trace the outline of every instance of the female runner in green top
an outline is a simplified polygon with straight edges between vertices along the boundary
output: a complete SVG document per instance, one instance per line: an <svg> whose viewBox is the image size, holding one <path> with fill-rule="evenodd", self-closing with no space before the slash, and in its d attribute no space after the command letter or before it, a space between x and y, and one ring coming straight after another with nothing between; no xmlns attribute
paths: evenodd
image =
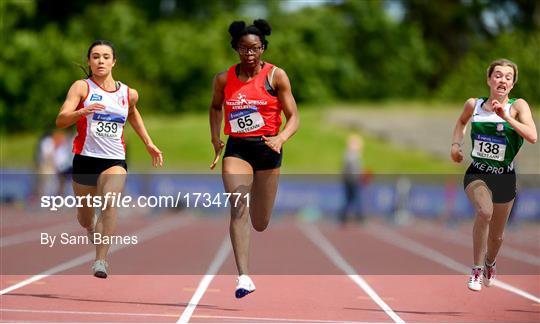
<svg viewBox="0 0 540 324"><path fill-rule="evenodd" d="M491 63L487 72L487 83L490 89L489 97L471 98L465 102L464 109L457 121L453 134L451 149L451 159L459 163L464 159L461 147L467 123L471 120L472 162L464 177L464 185L465 191L475 210L476 216L473 231L473 267L468 283L468 288L474 291L480 291L483 283L488 287L492 285L495 277L495 264L497 255L502 243L504 228L512 207L516 193L516 178L513 161L521 146L524 139L531 143L537 142L537 132L528 103L522 99L509 99L509 93L518 80L518 69L515 63L505 59L500 59Z"/></svg>

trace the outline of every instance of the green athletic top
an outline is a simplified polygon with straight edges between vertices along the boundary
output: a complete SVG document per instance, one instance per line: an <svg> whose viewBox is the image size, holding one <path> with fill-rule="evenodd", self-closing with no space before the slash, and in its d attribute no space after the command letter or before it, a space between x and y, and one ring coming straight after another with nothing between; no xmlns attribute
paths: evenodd
<svg viewBox="0 0 540 324"><path fill-rule="evenodd" d="M510 166L523 143L523 138L513 129L509 123L505 121L494 112L485 111L482 107L483 103L489 98L480 96L476 102L471 121L471 131L472 149L471 156L474 162L479 162L495 168ZM517 100L514 98L509 100L503 109L509 115L512 104Z"/></svg>

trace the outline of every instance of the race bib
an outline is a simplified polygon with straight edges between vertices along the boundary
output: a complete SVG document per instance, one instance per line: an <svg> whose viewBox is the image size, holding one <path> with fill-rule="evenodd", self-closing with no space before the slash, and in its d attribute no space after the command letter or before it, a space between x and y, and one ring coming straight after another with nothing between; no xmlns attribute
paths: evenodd
<svg viewBox="0 0 540 324"><path fill-rule="evenodd" d="M229 121L231 128L232 132L237 133L245 133L253 131L261 128L265 125L264 121L257 108L253 106L253 107L236 111L231 112L229 116Z"/></svg>
<svg viewBox="0 0 540 324"><path fill-rule="evenodd" d="M113 139L119 139L121 138L123 126L125 122L125 117L117 115L111 114L100 114L94 113L91 124L91 131L94 136L102 138Z"/></svg>
<svg viewBox="0 0 540 324"><path fill-rule="evenodd" d="M503 161L505 156L506 145L506 141L504 137L487 135L475 134L474 139L472 155L474 157L499 161Z"/></svg>

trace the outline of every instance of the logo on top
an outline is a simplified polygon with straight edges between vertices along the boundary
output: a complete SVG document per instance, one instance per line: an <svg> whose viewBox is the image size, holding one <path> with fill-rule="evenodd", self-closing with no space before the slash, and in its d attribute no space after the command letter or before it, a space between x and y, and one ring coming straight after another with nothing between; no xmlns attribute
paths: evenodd
<svg viewBox="0 0 540 324"><path fill-rule="evenodd" d="M237 97L241 105L242 104L248 105L247 98L246 100L246 95L242 94L243 93L238 93Z"/></svg>
<svg viewBox="0 0 540 324"><path fill-rule="evenodd" d="M91 96L89 101L100 101L102 100L102 96L97 94L92 94L92 96Z"/></svg>
<svg viewBox="0 0 540 324"><path fill-rule="evenodd" d="M250 108L254 106L262 106L267 105L267 101L265 100L248 100L246 95L239 92L236 96L237 99L232 99L225 102L227 106L232 106L233 109L245 109Z"/></svg>
<svg viewBox="0 0 540 324"><path fill-rule="evenodd" d="M128 103L125 97L123 96L119 96L117 101L119 105L123 108L127 108L128 104Z"/></svg>
<svg viewBox="0 0 540 324"><path fill-rule="evenodd" d="M496 128L498 132L502 132L504 129L504 124L500 123L498 125L497 123L497 128Z"/></svg>

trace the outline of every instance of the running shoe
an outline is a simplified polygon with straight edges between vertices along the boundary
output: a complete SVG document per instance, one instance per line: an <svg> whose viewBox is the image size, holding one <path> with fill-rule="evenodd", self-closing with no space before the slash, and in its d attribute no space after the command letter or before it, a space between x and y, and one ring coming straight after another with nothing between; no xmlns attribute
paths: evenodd
<svg viewBox="0 0 540 324"><path fill-rule="evenodd" d="M253 292L256 288L253 282L249 276L245 275L240 275L237 279L237 284L236 288L235 293L236 298L242 298L247 295Z"/></svg>
<svg viewBox="0 0 540 324"><path fill-rule="evenodd" d="M484 285L487 287L491 287L494 283L494 281L496 276L496 272L495 261L490 267L486 262L484 265L483 273L484 281Z"/></svg>
<svg viewBox="0 0 540 324"><path fill-rule="evenodd" d="M468 287L469 289L475 291L480 291L482 287L482 274L483 270L482 267L473 267L472 270L470 277L469 276Z"/></svg>
<svg viewBox="0 0 540 324"><path fill-rule="evenodd" d="M104 279L107 278L107 271L108 263L104 260L96 260L93 265L92 268L95 277L102 278Z"/></svg>

